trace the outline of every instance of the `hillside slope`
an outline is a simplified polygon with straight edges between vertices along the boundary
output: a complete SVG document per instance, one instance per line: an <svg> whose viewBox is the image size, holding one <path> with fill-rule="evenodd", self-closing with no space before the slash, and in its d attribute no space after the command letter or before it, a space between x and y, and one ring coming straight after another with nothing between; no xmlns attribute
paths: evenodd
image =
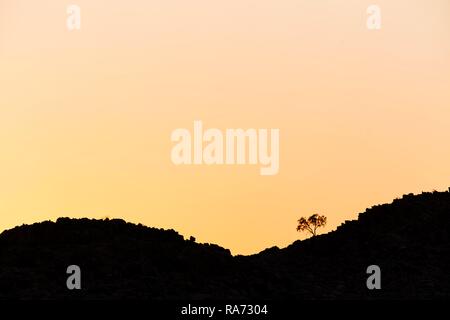
<svg viewBox="0 0 450 320"><path fill-rule="evenodd" d="M373 207L360 214L358 220L346 222L335 231L303 241L297 241L285 249L270 248L256 255L233 257L228 250L215 245L196 243L183 237L173 230L163 230L127 223L121 220L98 220L61 218L54 222L43 222L6 231L0 235L0 298L41 299L181 299L231 298L236 299L254 298L275 299L363 299L450 298L450 192L434 192L417 195L407 195L388 204ZM82 272L82 290L69 291L66 287L66 267L73 264L80 265ZM366 289L366 267L373 264L381 267L382 290L371 290Z"/></svg>

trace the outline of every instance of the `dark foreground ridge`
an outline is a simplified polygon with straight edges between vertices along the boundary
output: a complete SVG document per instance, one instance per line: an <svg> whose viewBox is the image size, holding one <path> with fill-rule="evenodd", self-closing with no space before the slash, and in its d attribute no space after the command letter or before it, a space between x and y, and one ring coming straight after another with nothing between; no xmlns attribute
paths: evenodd
<svg viewBox="0 0 450 320"><path fill-rule="evenodd" d="M359 220L345 222L335 231L307 240L296 242L284 249L271 248L252 256L231 256L230 251L215 245L197 243L184 238L173 230L163 230L127 223L122 220L98 220L61 218L55 222L43 222L6 231L0 235L0 298L43 299L267 299L366 299L450 298L450 192L432 192L419 195L406 195L390 204L378 205L359 215ZM69 265L80 265L82 276L82 290L68 290L66 286L66 270ZM366 286L366 268L374 264L381 267L381 290L368 290Z"/></svg>

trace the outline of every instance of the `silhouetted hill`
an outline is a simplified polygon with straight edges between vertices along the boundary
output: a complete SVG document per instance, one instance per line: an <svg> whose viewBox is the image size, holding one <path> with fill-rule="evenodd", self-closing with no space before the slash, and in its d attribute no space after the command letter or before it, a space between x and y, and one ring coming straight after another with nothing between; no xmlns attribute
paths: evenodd
<svg viewBox="0 0 450 320"><path fill-rule="evenodd" d="M375 206L360 214L358 220L346 222L335 231L306 240L296 242L284 249L274 247L252 256L231 256L230 251L215 245L197 243L185 239L174 230L163 230L127 223L122 220L98 220L61 218L55 222L43 222L6 231L0 235L0 298L69 299L185 299L226 298L237 299L254 298L277 299L442 298L450 298L450 192L435 192L418 195L407 195L388 204ZM66 267L73 264L81 266L82 275L82 290L69 291L66 287ZM381 266L382 290L368 290L366 286L366 268L373 264Z"/></svg>

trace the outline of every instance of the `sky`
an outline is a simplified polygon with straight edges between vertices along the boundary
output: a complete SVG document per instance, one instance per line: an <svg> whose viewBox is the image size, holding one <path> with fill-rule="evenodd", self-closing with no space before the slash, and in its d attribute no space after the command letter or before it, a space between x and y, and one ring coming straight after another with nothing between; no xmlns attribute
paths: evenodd
<svg viewBox="0 0 450 320"><path fill-rule="evenodd" d="M0 230L59 217L122 218L128 221L177 231L186 237L195 236L198 242L216 243L231 250L233 254L252 254L275 245L282 247L307 236L296 232L296 219L316 213L327 215L329 224L320 232L330 232L346 220L354 219L369 206L388 202L407 193L447 189L450 184L450 2L446 0L322 0L318 1L294 0L273 1L263 0L216 1L207 0L119 1L0 0ZM171 160L171 132L178 128L192 129L195 120L200 120L206 128L276 128L280 130L280 158L278 175L262 176L255 165L175 165ZM81 9L81 30L68 31L66 7L76 3ZM381 10L381 30L369 30L366 25L367 7L376 3Z"/></svg>

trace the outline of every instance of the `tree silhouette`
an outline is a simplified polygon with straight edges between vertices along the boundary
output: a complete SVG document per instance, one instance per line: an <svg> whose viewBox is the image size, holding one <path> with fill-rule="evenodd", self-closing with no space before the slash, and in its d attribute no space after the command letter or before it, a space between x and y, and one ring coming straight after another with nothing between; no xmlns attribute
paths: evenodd
<svg viewBox="0 0 450 320"><path fill-rule="evenodd" d="M317 228L322 227L326 225L327 218L322 215L314 214L309 217L310 218L301 217L298 221L297 231L299 232L306 231L310 232L315 237Z"/></svg>

